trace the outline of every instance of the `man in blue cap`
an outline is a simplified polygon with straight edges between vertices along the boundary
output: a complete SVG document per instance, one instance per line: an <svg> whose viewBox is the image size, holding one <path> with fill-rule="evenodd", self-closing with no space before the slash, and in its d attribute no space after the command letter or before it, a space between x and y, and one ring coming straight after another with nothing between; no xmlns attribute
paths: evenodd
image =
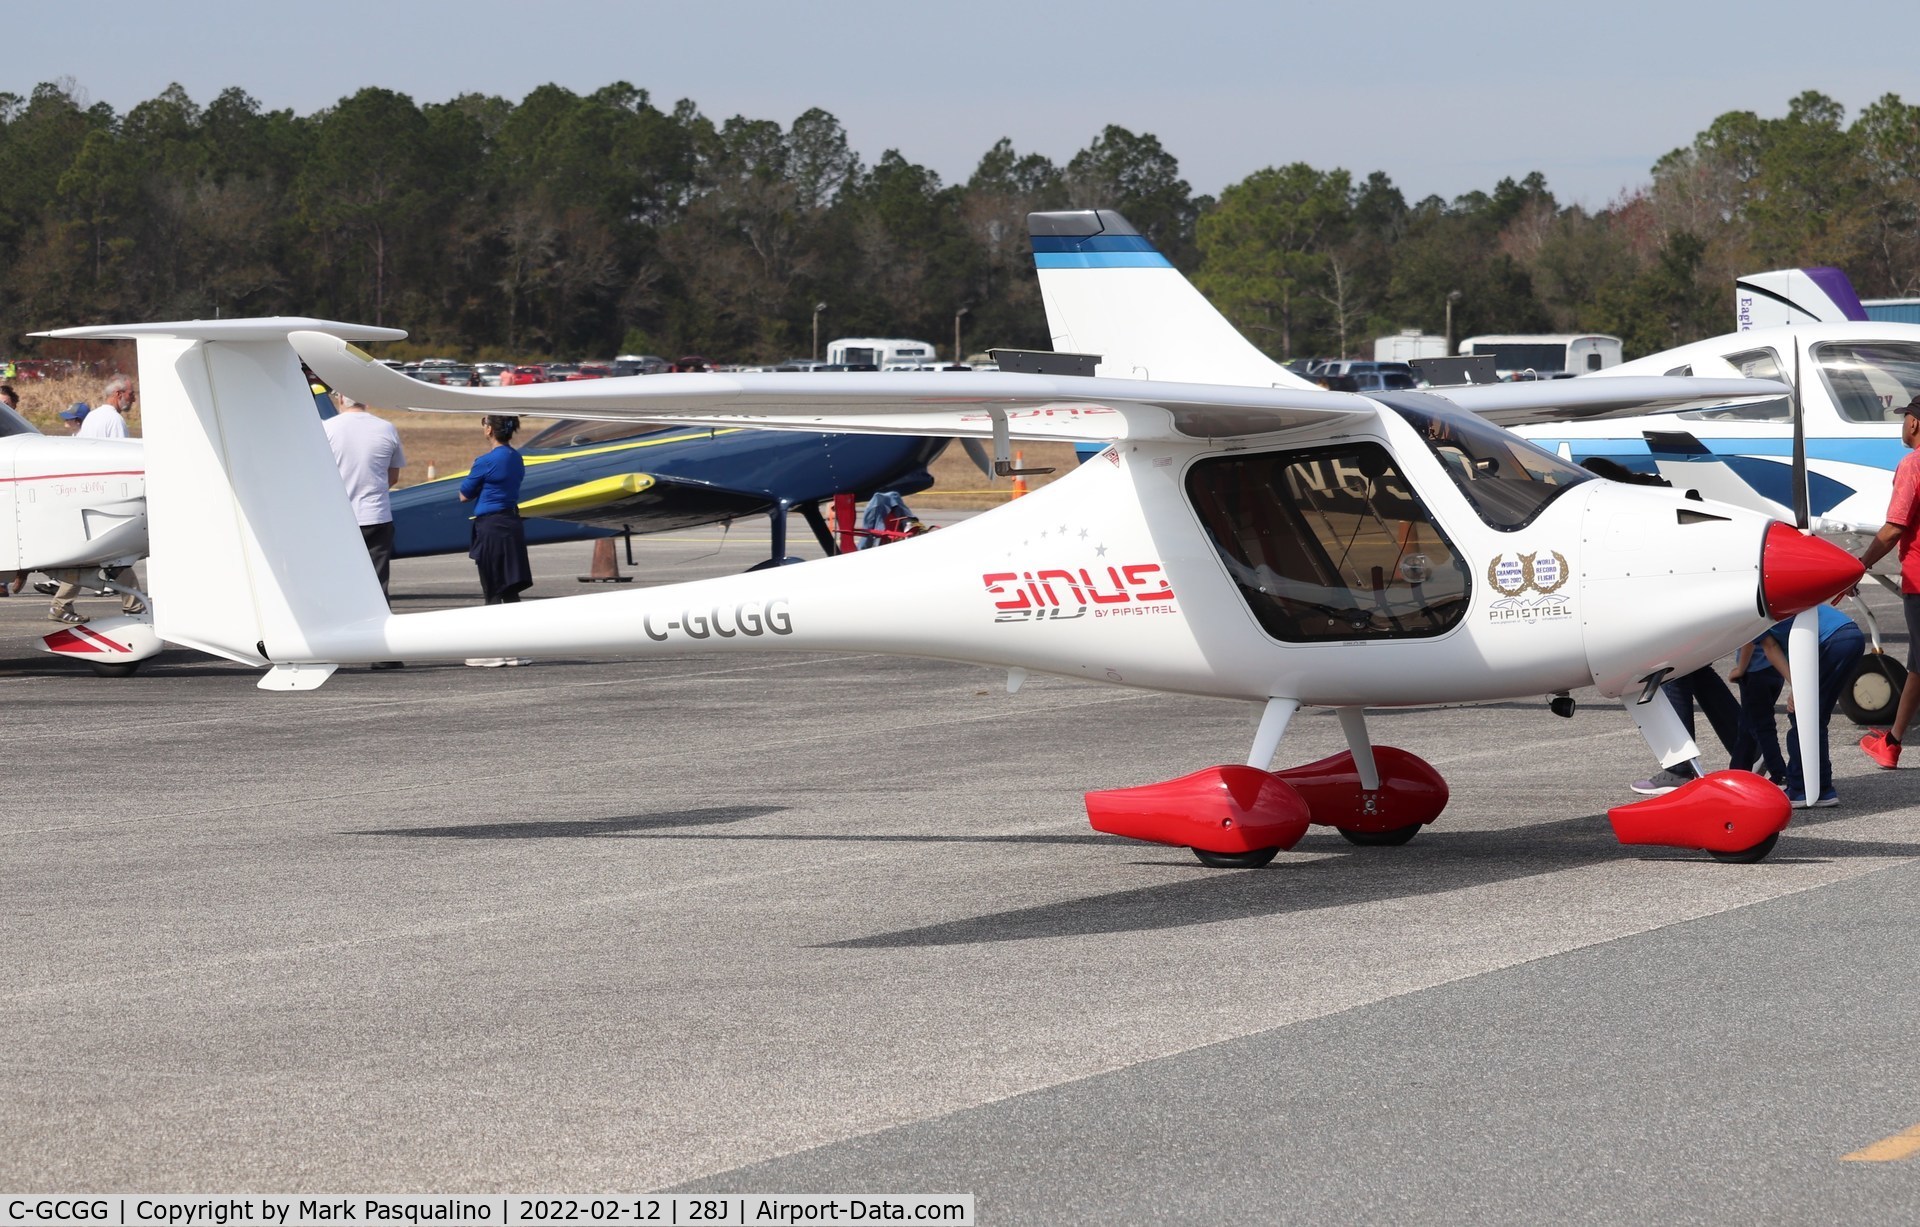
<svg viewBox="0 0 1920 1227"><path fill-rule="evenodd" d="M85 402L74 402L67 409L60 412L58 416L67 423L70 433L77 433L90 410L90 406Z"/></svg>

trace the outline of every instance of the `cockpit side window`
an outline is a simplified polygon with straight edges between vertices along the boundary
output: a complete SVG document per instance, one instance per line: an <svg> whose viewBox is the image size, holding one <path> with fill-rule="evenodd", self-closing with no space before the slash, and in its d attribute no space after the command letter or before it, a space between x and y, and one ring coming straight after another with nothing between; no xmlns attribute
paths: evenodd
<svg viewBox="0 0 1920 1227"><path fill-rule="evenodd" d="M1773 398L1764 400L1722 405L1687 411L1675 415L1678 419L1694 421L1723 421L1791 422L1792 408L1789 398ZM1740 377L1791 382L1781 366L1777 352L1769 346L1725 355L1725 360Z"/></svg>
<svg viewBox="0 0 1920 1227"><path fill-rule="evenodd" d="M1812 347L1811 354L1841 416L1848 421L1867 422L1898 421L1902 410L1920 391L1920 343L1852 341L1823 343Z"/></svg>
<svg viewBox="0 0 1920 1227"><path fill-rule="evenodd" d="M1572 486L1593 478L1593 474L1491 423L1464 412L1430 407L1431 397L1418 406L1407 399L1375 397L1399 413L1423 439L1484 521L1496 530L1513 531L1526 527L1555 499Z"/></svg>
<svg viewBox="0 0 1920 1227"><path fill-rule="evenodd" d="M1296 642L1428 637L1450 630L1465 613L1470 593L1469 571L1385 449L1375 442L1354 442L1311 450L1226 456L1199 461L1188 473L1186 490L1207 534L1258 622L1275 639Z"/></svg>

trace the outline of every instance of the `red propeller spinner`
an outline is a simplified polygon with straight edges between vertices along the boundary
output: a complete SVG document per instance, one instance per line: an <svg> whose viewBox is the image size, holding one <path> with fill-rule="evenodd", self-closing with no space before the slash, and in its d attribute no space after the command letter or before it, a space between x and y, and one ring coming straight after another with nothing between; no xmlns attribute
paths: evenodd
<svg viewBox="0 0 1920 1227"><path fill-rule="evenodd" d="M1764 541L1761 565L1761 592L1766 614L1775 619L1785 619L1827 601L1851 589L1863 576L1866 570L1854 555L1820 538L1806 535L1781 522L1770 524Z"/></svg>

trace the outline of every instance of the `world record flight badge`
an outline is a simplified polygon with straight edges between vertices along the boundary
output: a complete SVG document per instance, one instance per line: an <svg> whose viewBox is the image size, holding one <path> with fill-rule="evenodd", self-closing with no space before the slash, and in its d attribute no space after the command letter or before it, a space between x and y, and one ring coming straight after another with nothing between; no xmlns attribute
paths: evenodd
<svg viewBox="0 0 1920 1227"><path fill-rule="evenodd" d="M1559 594L1571 577L1570 566L1562 553L1551 549L1528 553L1499 554L1491 560L1486 572L1487 581L1498 595L1489 605L1490 620L1496 623L1530 623L1570 618L1572 614L1570 597Z"/></svg>

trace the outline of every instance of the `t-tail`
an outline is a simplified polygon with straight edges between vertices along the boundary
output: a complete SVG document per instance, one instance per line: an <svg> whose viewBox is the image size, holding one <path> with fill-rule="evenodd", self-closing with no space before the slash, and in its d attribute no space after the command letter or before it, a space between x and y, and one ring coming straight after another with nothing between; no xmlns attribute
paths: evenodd
<svg viewBox="0 0 1920 1227"><path fill-rule="evenodd" d="M1102 209L1028 214L1028 224L1039 282L1055 351L1099 356L1098 375L1147 380L1294 388L1313 386L1256 348L1143 236L1117 212Z"/></svg>
<svg viewBox="0 0 1920 1227"><path fill-rule="evenodd" d="M286 338L294 329L318 329L351 341L404 338L398 330L292 317L73 328L46 336L135 340L140 377L151 555L148 579L157 633L165 640L248 664L325 658L327 637L344 628L371 628L386 618L388 610L369 563L309 390Z"/></svg>

